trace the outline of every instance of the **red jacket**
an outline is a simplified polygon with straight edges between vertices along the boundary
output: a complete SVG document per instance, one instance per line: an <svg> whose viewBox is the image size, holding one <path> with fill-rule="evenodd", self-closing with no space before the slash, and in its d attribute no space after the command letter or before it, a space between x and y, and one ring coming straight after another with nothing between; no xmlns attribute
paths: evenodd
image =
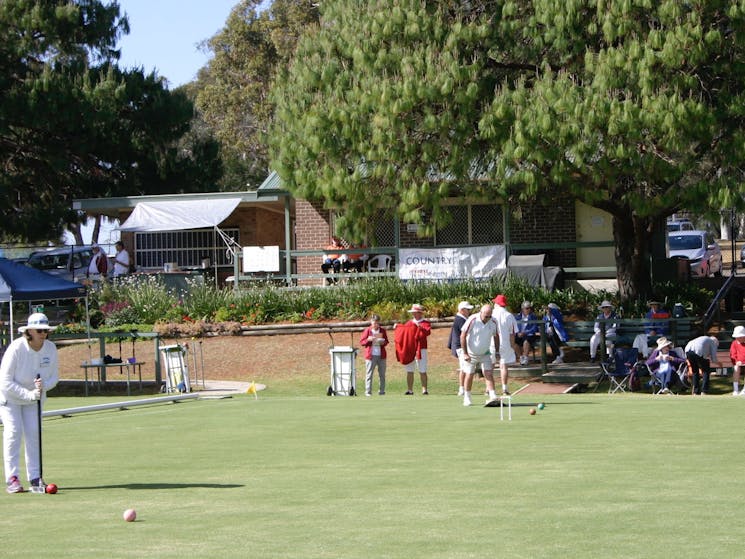
<svg viewBox="0 0 745 559"><path fill-rule="evenodd" d="M745 363L745 346L735 339L730 346L730 356L733 366L738 362Z"/></svg>
<svg viewBox="0 0 745 559"><path fill-rule="evenodd" d="M360 345L366 348L364 357L367 361L372 359L372 351L373 343L367 339L372 335L372 327L367 327L362 333L360 339ZM386 359L387 355L385 347L389 342L386 331L382 326L379 331L379 336L381 336L384 342L380 345L381 351L381 359Z"/></svg>
<svg viewBox="0 0 745 559"><path fill-rule="evenodd" d="M428 321L424 320L418 323L411 320L397 327L394 332L395 336L396 354L397 360L401 363L405 365L412 362L415 359L421 359L421 349L427 349L427 338L431 333L431 325Z"/></svg>

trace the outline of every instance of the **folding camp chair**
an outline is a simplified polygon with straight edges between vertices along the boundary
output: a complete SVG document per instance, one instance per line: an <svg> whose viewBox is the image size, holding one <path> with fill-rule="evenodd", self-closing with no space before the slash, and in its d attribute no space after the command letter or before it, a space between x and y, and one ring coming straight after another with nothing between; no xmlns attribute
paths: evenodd
<svg viewBox="0 0 745 559"><path fill-rule="evenodd" d="M613 358L607 362L601 362L602 373L600 374L598 384L607 378L609 381L609 388L608 393L625 392L629 389L629 378L637 366L638 358L638 352L636 348L620 347L613 348Z"/></svg>
<svg viewBox="0 0 745 559"><path fill-rule="evenodd" d="M664 387L662 376L657 370L653 371L644 363L640 361L639 365L643 364L649 372L650 378L649 384L653 395L665 393L673 393L671 387L679 384L685 390L690 389L690 385L687 376L688 371L687 362L683 361L674 371L673 370L667 392ZM685 358L682 348L673 348L671 351L683 359Z"/></svg>

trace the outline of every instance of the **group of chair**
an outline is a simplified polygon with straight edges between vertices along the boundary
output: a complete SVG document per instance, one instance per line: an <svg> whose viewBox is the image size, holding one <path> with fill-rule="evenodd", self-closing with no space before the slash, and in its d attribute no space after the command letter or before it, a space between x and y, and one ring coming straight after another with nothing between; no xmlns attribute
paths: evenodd
<svg viewBox="0 0 745 559"><path fill-rule="evenodd" d="M606 379L609 383L608 393L625 392L632 389L631 383L635 378L642 382L647 382L653 394L670 393L670 388L665 386L662 376L659 372L651 370L644 360L639 358L638 350L633 347L613 347L611 359L601 362L601 371L596 378L597 383L595 389ZM685 360L673 373L671 382L683 387L683 389L689 389L687 364ZM680 348L673 348L677 355L683 359L685 358Z"/></svg>

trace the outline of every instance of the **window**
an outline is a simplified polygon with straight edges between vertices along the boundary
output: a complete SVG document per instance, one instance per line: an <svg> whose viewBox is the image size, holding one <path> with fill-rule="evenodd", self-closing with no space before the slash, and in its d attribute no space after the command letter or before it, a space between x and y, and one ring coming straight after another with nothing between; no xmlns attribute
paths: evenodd
<svg viewBox="0 0 745 559"><path fill-rule="evenodd" d="M201 263L204 258L209 258L212 263L216 257L218 266L232 266L232 262L228 260L228 249L218 233L211 229L147 233L135 233L135 244L136 264L138 269L157 268L161 270L166 262L176 262L181 268L201 267ZM240 245L239 230L234 228L222 229L223 233L233 239Z"/></svg>
<svg viewBox="0 0 745 559"><path fill-rule="evenodd" d="M435 246L455 246L478 245L500 244L504 242L503 220L502 207L498 205L462 205L460 206L449 206L445 209L452 219L448 225L437 229L435 237Z"/></svg>

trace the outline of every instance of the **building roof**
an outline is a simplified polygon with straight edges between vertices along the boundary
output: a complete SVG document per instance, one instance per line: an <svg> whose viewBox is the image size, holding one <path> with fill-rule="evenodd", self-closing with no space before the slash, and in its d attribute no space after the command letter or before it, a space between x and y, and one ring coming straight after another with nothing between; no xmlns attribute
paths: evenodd
<svg viewBox="0 0 745 559"><path fill-rule="evenodd" d="M269 202L278 202L286 193L276 190L267 189L262 192L254 191L232 192L211 192L180 194L173 194L138 196L111 197L75 199L71 208L91 215L100 214L118 217L118 213L123 210L133 209L141 202L149 203L175 201L202 201L219 200L231 198L239 198L241 205L263 204Z"/></svg>

